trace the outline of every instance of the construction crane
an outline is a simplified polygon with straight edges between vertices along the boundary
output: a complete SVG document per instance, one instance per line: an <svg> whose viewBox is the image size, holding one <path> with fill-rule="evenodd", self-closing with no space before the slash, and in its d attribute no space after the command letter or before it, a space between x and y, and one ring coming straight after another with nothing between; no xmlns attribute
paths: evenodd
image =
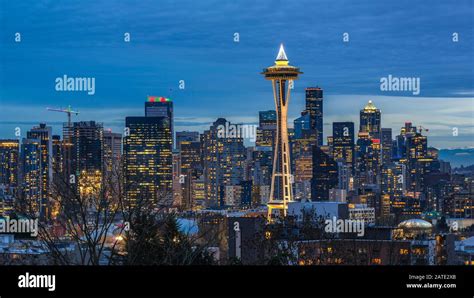
<svg viewBox="0 0 474 298"><path fill-rule="evenodd" d="M426 128L420 125L419 127L418 125L418 129L420 134L424 131L425 132L429 132L429 129Z"/></svg>
<svg viewBox="0 0 474 298"><path fill-rule="evenodd" d="M67 171L67 175L70 175L72 173L71 168L72 168L71 161L71 146L72 148L71 131L72 127L71 116L72 114L77 115L80 113L77 111L73 111L70 105L65 109L61 108L57 109L58 108L47 108L48 111L66 113L68 117L67 131L63 131L63 137L65 142L66 140L65 147L65 162L66 160L65 168Z"/></svg>
<svg viewBox="0 0 474 298"><path fill-rule="evenodd" d="M70 104L66 109L58 108L60 109L52 108L47 108L48 111L60 112L67 113L68 119L68 127L71 127L71 116L72 114L77 115L80 113L78 111L74 111L72 110Z"/></svg>

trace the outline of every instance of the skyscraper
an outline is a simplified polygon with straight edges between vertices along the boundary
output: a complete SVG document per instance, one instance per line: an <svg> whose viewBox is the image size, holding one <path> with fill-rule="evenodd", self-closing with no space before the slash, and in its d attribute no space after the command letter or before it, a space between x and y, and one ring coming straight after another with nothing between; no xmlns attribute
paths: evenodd
<svg viewBox="0 0 474 298"><path fill-rule="evenodd" d="M259 111L259 127L257 128L256 147L269 147L273 148L275 141L276 130L277 122L276 111L272 110L266 111Z"/></svg>
<svg viewBox="0 0 474 298"><path fill-rule="evenodd" d="M379 139L373 139L368 136L368 133L361 132L357 141L356 160L356 183L359 188L363 188L370 184L376 184L380 182L381 156L381 145Z"/></svg>
<svg viewBox="0 0 474 298"><path fill-rule="evenodd" d="M120 160L122 153L122 135L119 133L115 133L110 130L105 130L103 135L104 155L104 162L107 167L111 167L111 165L116 163Z"/></svg>
<svg viewBox="0 0 474 298"><path fill-rule="evenodd" d="M193 201L192 193L192 189L193 181L197 180L202 175L203 171L202 165L201 144L199 141L181 141L180 146L180 153L179 151L180 159L180 175L182 175L182 181L180 181L181 185L182 194L183 200L182 204L185 209L190 209L196 206Z"/></svg>
<svg viewBox="0 0 474 298"><path fill-rule="evenodd" d="M356 158L355 177L356 187L360 187L368 183L369 178L368 175L369 167L368 169L368 164L370 156L371 148L370 150L371 144L371 139L368 132L359 132L357 141L356 150Z"/></svg>
<svg viewBox="0 0 474 298"><path fill-rule="evenodd" d="M360 127L359 132L367 132L371 138L380 139L381 137L381 111L378 109L376 107L370 99L368 103L360 112Z"/></svg>
<svg viewBox="0 0 474 298"><path fill-rule="evenodd" d="M245 158L245 148L243 142L243 138L238 136L231 136L219 133L227 127L233 125L224 118L219 118L212 124L210 128L203 133L201 137L201 149L203 161L203 166L207 201L206 203L207 207L216 208L224 206L225 187L231 185L238 185L243 179L243 165Z"/></svg>
<svg viewBox="0 0 474 298"><path fill-rule="evenodd" d="M63 158L63 143L59 135L53 135L52 138L52 153L53 161L52 159L53 178L54 180L54 176L58 174L63 172L63 165L64 167Z"/></svg>
<svg viewBox="0 0 474 298"><path fill-rule="evenodd" d="M251 175L255 185L270 186L272 178L272 152L271 148L267 147L257 147L252 153L253 164L252 165L252 171Z"/></svg>
<svg viewBox="0 0 474 298"><path fill-rule="evenodd" d="M170 119L167 117L126 117L126 132L123 142L125 191L127 203L135 207L141 200L153 202L155 204L164 204L169 203L172 199L172 136L170 126Z"/></svg>
<svg viewBox="0 0 474 298"><path fill-rule="evenodd" d="M321 150L320 146L313 146L313 154L312 159L313 169L313 173L311 181L311 199L314 201L329 201L329 190L333 188L337 188L338 184L338 166L336 162L329 156Z"/></svg>
<svg viewBox="0 0 474 298"><path fill-rule="evenodd" d="M382 195L388 195L390 199L392 208L395 210L402 210L405 206L403 199L403 197L406 191L406 166L401 163L396 162L394 163L384 164L381 171L381 189Z"/></svg>
<svg viewBox="0 0 474 298"><path fill-rule="evenodd" d="M354 122L333 122L333 154L334 160L338 161L342 161L351 169L351 173L354 169L355 159L354 144Z"/></svg>
<svg viewBox="0 0 474 298"><path fill-rule="evenodd" d="M306 89L306 111L309 115L310 119L310 126L311 134L315 135L317 140L317 145L322 147L323 143L323 90L318 87L311 87Z"/></svg>
<svg viewBox="0 0 474 298"><path fill-rule="evenodd" d="M174 120L173 103L170 98L154 96L148 96L147 102L145 102L145 117L167 117L169 120L169 128L171 132L172 140L172 144L174 144Z"/></svg>
<svg viewBox="0 0 474 298"><path fill-rule="evenodd" d="M294 195L294 199L309 199L311 195L311 191L310 182L312 174L312 148L314 145L314 139L310 138L310 136L306 134L305 138L293 139L291 143L291 170L294 178L293 181L293 188L295 192Z"/></svg>
<svg viewBox="0 0 474 298"><path fill-rule="evenodd" d="M202 174L201 142L197 141L181 141L180 160L180 165L181 167L180 172L185 175L190 175L191 178L195 179L199 178Z"/></svg>
<svg viewBox="0 0 474 298"><path fill-rule="evenodd" d="M301 117L295 119L294 122L295 139L300 139L308 136L305 135L310 131L310 114L308 113L302 113Z"/></svg>
<svg viewBox="0 0 474 298"><path fill-rule="evenodd" d="M119 133L115 133L110 130L105 130L103 136L103 152L104 174L104 178L107 185L112 187L106 191L111 192L111 195L117 194L119 191L119 186L122 169L122 165L121 161L122 155L122 135Z"/></svg>
<svg viewBox="0 0 474 298"><path fill-rule="evenodd" d="M21 146L21 171L22 197L24 199L21 207L31 214L38 217L43 217L45 213L45 203L43 199L41 179L42 175L41 166L41 141L37 139L31 139L23 138Z"/></svg>
<svg viewBox="0 0 474 298"><path fill-rule="evenodd" d="M263 128L269 128L276 129L277 119L276 111L274 110L268 110L266 111L259 111L259 126Z"/></svg>
<svg viewBox="0 0 474 298"><path fill-rule="evenodd" d="M0 141L0 185L4 185L8 188L12 187L15 188L18 186L19 164L19 153L20 155L19 141L17 140L4 139Z"/></svg>
<svg viewBox="0 0 474 298"><path fill-rule="evenodd" d="M368 177L368 183L375 184L380 184L380 176L382 161L382 150L381 143L379 139L371 139L371 144L369 148L367 163Z"/></svg>
<svg viewBox="0 0 474 298"><path fill-rule="evenodd" d="M407 134L405 139L406 155L407 177L408 190L413 191L421 191L424 186L424 175L430 171L430 164L434 160L428 156L427 147L427 137L422 135L423 134L417 132L415 133Z"/></svg>
<svg viewBox="0 0 474 298"><path fill-rule="evenodd" d="M174 118L173 117L173 103L170 98L161 97L155 96L149 96L147 102L145 102L145 116L148 117L167 117L170 119Z"/></svg>
<svg viewBox="0 0 474 298"><path fill-rule="evenodd" d="M41 202L42 208L40 209L44 212L40 216L48 216L49 210L52 180L53 173L52 166L53 161L52 148L52 128L43 123L38 126L34 126L31 130L27 131L27 139L38 140L40 143L40 154L41 152L40 161L40 169L41 175L40 179L41 183L40 186Z"/></svg>
<svg viewBox="0 0 474 298"><path fill-rule="evenodd" d="M73 171L78 177L84 171L91 173L92 172L98 171L102 172L103 168L103 125L94 121L81 121L72 123L72 144L74 149L72 151L72 159Z"/></svg>
<svg viewBox="0 0 474 298"><path fill-rule="evenodd" d="M387 164L391 162L392 156L392 149L393 145L392 136L392 129L390 128L382 128L381 131L382 154L382 164Z"/></svg>
<svg viewBox="0 0 474 298"><path fill-rule="evenodd" d="M103 124L92 121L81 121L72 123L70 140L72 145L71 160L71 166L72 172L75 176L79 187L78 189L81 196L88 195L97 195L101 189L102 183L104 166L103 159L104 155L103 146Z"/></svg>
<svg viewBox="0 0 474 298"><path fill-rule="evenodd" d="M301 156L295 159L295 165L294 179L295 191L295 197L297 200L306 199L311 199L311 180L313 172L312 161L312 156L310 155L308 156Z"/></svg>
<svg viewBox="0 0 474 298"><path fill-rule="evenodd" d="M407 158L406 152L407 154L406 147L406 139L407 137L416 133L416 127L411 124L413 123L409 122L405 122L405 125L401 128L400 133L400 134L396 136L395 143L396 148L395 149L395 154L394 158L398 160Z"/></svg>
<svg viewBox="0 0 474 298"><path fill-rule="evenodd" d="M271 80L274 93L274 99L276 106L277 122L277 126L274 150L273 169L270 200L268 204L268 217L271 218L275 209L282 215L286 216L287 208L287 203L293 201L291 178L291 167L287 122L287 116L288 106L290 99L290 85L301 73L297 67L291 66L290 65L282 44L281 46L274 65L265 69L262 73L267 80Z"/></svg>
<svg viewBox="0 0 474 298"><path fill-rule="evenodd" d="M176 134L176 149L178 149L179 151L181 143L185 141L190 142L199 142L200 135L198 131L177 131Z"/></svg>
<svg viewBox="0 0 474 298"><path fill-rule="evenodd" d="M56 189L56 185L57 186L63 185L64 181L69 181L68 177L64 175L66 162L65 164L64 158L69 155L64 154L65 145L65 141L60 139L62 138L58 135L52 135L52 164L53 180L52 184L54 185L53 189ZM61 204L61 192L55 191L51 191L51 196L52 200L51 205L51 215L54 219L60 212Z"/></svg>

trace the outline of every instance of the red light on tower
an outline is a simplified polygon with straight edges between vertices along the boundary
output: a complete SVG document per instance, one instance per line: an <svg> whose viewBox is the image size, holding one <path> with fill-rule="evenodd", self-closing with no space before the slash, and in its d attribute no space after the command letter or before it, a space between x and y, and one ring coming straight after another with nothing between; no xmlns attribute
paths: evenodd
<svg viewBox="0 0 474 298"><path fill-rule="evenodd" d="M148 96L148 102L170 102L171 100L170 98L159 96L161 97L155 96Z"/></svg>

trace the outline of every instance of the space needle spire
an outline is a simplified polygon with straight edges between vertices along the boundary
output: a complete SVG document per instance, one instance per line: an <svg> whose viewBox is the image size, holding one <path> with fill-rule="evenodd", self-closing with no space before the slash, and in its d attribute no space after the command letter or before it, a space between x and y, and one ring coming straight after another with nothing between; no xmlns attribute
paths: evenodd
<svg viewBox="0 0 474 298"><path fill-rule="evenodd" d="M291 170L290 151L288 136L287 115L290 98L290 91L294 80L296 80L301 73L298 68L290 65L283 44L281 44L274 65L264 69L262 73L266 79L272 81L273 92L277 117L277 128L274 149L273 168L270 195L269 201L267 205L268 209L268 219L270 222L273 218L287 215L288 203L293 201L292 180Z"/></svg>

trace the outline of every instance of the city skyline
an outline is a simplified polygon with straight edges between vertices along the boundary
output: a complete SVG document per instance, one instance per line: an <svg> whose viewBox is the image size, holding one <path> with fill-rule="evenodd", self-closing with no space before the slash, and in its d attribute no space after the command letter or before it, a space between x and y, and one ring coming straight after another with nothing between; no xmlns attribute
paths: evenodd
<svg viewBox="0 0 474 298"><path fill-rule="evenodd" d="M103 0L59 1L48 0L0 1L0 265L1 293L68 295L139 295L146 290L156 294L188 295L241 294L299 296L302 292L362 295L406 294L455 296L470 287L474 256L474 1L346 0L258 0L144 0L137 2ZM275 286L276 276L291 286ZM318 280L318 287L296 286ZM214 285L232 285L225 291Z"/></svg>
<svg viewBox="0 0 474 298"><path fill-rule="evenodd" d="M166 13L152 11L159 16L152 18L146 8L149 3L132 10L127 18L118 11L113 14L100 15L107 6L100 2L89 5L92 13L102 17L94 19L85 14L84 8L73 6L79 13L68 19L70 7L44 3L4 4L11 13L2 16L6 30L2 31L0 54L5 57L0 75L1 138L13 138L16 126L25 131L41 122L53 126L53 134L61 134L60 128L65 120L63 115L47 112L46 107L65 107L70 105L82 113L73 121L96 120L117 132L123 132L126 116L141 114L142 104L148 95L166 96L173 99L175 107L175 131L188 130L204 131L216 118L223 117L234 123L254 124L258 123L258 111L273 109L271 90L259 78L260 67L271 62L268 53L274 53L278 44L284 41L288 55L307 73L295 84L289 114L290 127L304 106L304 88L317 85L325 90L324 135L330 136L333 122L353 121L358 127L358 111L371 99L382 112L382 125L396 132L408 121L429 128L429 145L438 148L473 147L473 92L472 30L466 17L473 3L463 2L450 11L449 22L439 17L444 11L442 4L433 7L430 15L419 19L405 18L395 25L389 21L397 18L400 7L411 3L392 4L393 12L377 5L367 5L367 12L360 8L354 25L343 21L353 12L349 3L322 6L319 30L308 18L308 11L316 11L316 5L300 2L285 9L277 8L272 14L296 18L298 24L292 25L284 21L274 24L279 34L269 34L264 24L271 21L272 15L259 16L259 11L266 9L265 4L254 5L243 11L238 6L209 2L194 4L185 2L180 5L166 4L164 11L176 10L180 13L172 17ZM83 92L56 92L54 79L63 75L96 77L96 92L92 97ZM380 79L389 75L421 78L421 93L416 96L409 92L384 92L380 90ZM41 30L21 21L21 15L29 11L29 5L38 10L33 19L49 36L41 36ZM215 18L192 25L182 21L188 13L193 16L194 11L201 18L208 14ZM66 16L61 26L51 27L50 19ZM254 21L261 19L252 27L234 20L244 18ZM418 3L407 14L415 14L426 8ZM22 32L22 42L14 43L15 32ZM123 41L124 32L132 34L130 44ZM459 42L452 42L452 32L459 32ZM343 43L344 32L349 33L349 42ZM179 80L184 80L186 87L179 90ZM83 30L79 22L89 25L89 30ZM453 137L452 128L458 128L459 134ZM239 42L234 41L235 33L239 33ZM400 34L406 27L414 30ZM373 21L381 25L373 30ZM149 26L159 29L150 33ZM35 61L35 68L30 68L31 61ZM437 57L444 53L442 60Z"/></svg>

